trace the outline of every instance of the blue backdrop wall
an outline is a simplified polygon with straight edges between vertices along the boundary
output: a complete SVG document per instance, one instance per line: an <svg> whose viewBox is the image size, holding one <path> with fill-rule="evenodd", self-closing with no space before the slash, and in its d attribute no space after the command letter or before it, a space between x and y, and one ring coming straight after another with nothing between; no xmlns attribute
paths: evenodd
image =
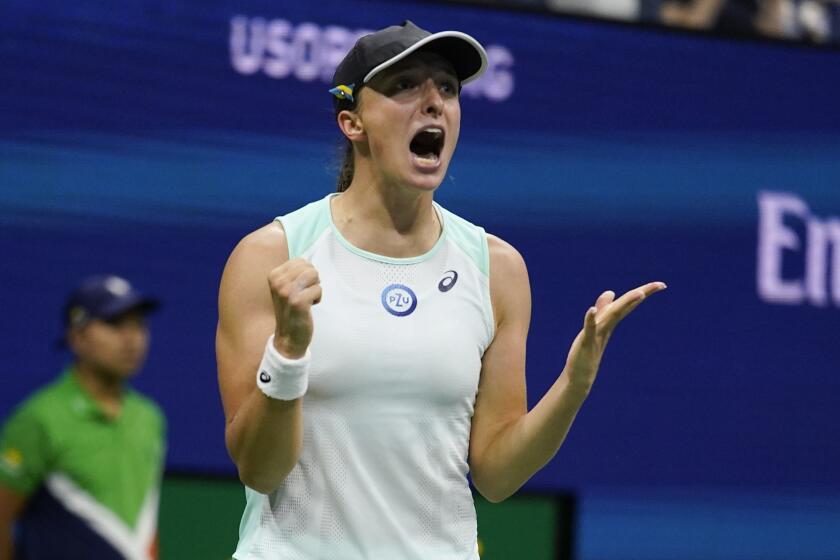
<svg viewBox="0 0 840 560"><path fill-rule="evenodd" d="M69 357L52 349L64 295L83 275L116 271L166 302L152 322L154 340L149 359L135 385L161 403L170 421L169 468L232 474L223 443L223 417L216 387L213 348L218 280L226 258L238 239L254 228L332 190L340 138L333 123L327 82L337 62L359 34L409 18L429 29L465 29L489 47L491 65L487 76L464 91L462 133L456 156L437 198L443 205L510 241L525 255L531 277L535 308L528 351L529 400L532 406L557 377L586 308L603 289L624 290L657 278L671 287L635 312L613 337L596 387L559 456L529 483L530 490L574 489L597 494L599 488L682 488L840 495L840 375L840 118L835 95L840 88L840 51L740 42L552 17L424 3L326 0L316 3L249 1L42 2L6 1L0 20L0 297L3 365L0 417L35 387L51 379Z"/></svg>

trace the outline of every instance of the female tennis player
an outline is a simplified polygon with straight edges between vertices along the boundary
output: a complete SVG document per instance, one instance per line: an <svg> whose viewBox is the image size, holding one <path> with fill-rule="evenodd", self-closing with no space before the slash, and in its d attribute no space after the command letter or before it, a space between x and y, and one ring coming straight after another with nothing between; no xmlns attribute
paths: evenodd
<svg viewBox="0 0 840 560"><path fill-rule="evenodd" d="M337 68L332 89L338 126L350 145L338 192L279 218L244 238L231 254L221 281L217 352L219 379L226 417L226 443L248 494L235 559L478 560L476 520L467 473L480 493L492 502L508 498L556 453L593 384L604 348L615 326L645 298L665 287L661 282L649 283L618 297L605 291L585 313L582 329L574 341L560 377L530 413L526 404L525 353L531 302L525 262L515 248L435 204L432 197L445 176L460 134L460 87L478 77L486 67L486 52L474 38L454 30L432 34L407 21L361 38Z"/></svg>

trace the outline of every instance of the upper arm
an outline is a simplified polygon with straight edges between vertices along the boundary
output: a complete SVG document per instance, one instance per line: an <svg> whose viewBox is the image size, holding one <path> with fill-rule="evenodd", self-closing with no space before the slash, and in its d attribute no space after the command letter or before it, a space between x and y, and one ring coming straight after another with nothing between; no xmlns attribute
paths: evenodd
<svg viewBox="0 0 840 560"><path fill-rule="evenodd" d="M274 331L275 321L268 281L268 273L288 260L288 249L284 232L280 223L273 222L247 236L238 244L229 257L222 276L219 293L219 318L216 337L216 351L219 385L227 424L231 422L239 407L255 386L255 374L261 360L268 337Z"/></svg>
<svg viewBox="0 0 840 560"><path fill-rule="evenodd" d="M51 457L50 441L47 435L47 430L40 416L32 406L24 404L14 412L4 425L0 437L0 530L4 527L9 527L18 517L30 496L42 482L46 472L50 469Z"/></svg>
<svg viewBox="0 0 840 560"><path fill-rule="evenodd" d="M36 490L51 467L52 453L48 431L42 416L38 411L40 407L34 407L27 403L16 410L6 422L0 435L0 486L23 496L29 495Z"/></svg>
<svg viewBox="0 0 840 560"><path fill-rule="evenodd" d="M526 266L523 258L511 245L494 236L488 236L490 259L490 288L496 326L495 337L483 355L481 374L472 423L470 445L470 463L478 457L503 427L527 413L525 373L525 356L527 336L530 322L531 306L530 288Z"/></svg>

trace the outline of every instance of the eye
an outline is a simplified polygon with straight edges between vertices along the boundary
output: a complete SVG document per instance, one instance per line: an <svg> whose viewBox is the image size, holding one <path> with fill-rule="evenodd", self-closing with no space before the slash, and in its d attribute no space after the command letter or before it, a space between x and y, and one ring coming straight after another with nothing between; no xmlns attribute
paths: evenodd
<svg viewBox="0 0 840 560"><path fill-rule="evenodd" d="M458 86L454 81L450 80L445 80L440 85L440 90L444 93L448 95L453 95L457 94L458 90Z"/></svg>
<svg viewBox="0 0 840 560"><path fill-rule="evenodd" d="M398 91L404 91L413 88L415 84L414 80L408 77L403 77L398 79L395 85L395 89Z"/></svg>

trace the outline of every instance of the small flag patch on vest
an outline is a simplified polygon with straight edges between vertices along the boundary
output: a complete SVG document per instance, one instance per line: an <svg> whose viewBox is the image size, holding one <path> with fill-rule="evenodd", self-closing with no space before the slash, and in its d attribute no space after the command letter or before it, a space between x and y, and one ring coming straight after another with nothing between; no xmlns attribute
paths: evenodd
<svg viewBox="0 0 840 560"><path fill-rule="evenodd" d="M6 470L13 471L17 471L23 463L23 456L21 452L14 448L6 448L0 456L0 460L2 461L2 465L6 467Z"/></svg>

